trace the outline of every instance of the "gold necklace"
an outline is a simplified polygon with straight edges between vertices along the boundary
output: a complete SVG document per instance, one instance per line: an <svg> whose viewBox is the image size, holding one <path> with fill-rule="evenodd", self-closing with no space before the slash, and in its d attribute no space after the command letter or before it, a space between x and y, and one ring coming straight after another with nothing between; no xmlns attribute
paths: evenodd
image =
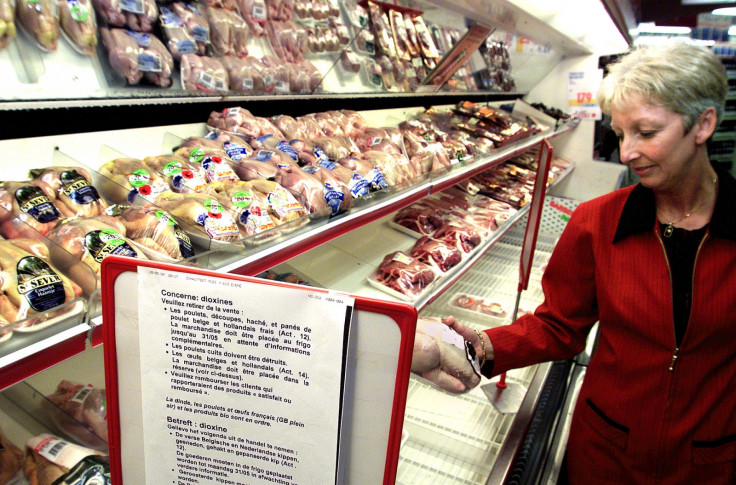
<svg viewBox="0 0 736 485"><path fill-rule="evenodd" d="M674 226L685 220L698 211L705 203L709 201L710 197L705 199L694 208L685 214L684 216L677 220L665 223L664 222L665 228L662 235L665 237L671 237L674 231ZM712 180L717 191L718 180L716 175Z"/></svg>

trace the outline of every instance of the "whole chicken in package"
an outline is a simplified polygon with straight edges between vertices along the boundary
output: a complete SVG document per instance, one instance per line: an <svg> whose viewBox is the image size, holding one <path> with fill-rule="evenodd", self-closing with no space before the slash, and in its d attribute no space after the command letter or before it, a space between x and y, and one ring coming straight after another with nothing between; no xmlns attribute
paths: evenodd
<svg viewBox="0 0 736 485"><path fill-rule="evenodd" d="M229 87L230 91L251 94L262 94L264 91L264 79L261 67L259 63L239 58L231 55L220 57L220 61L227 71L229 80Z"/></svg>
<svg viewBox="0 0 736 485"><path fill-rule="evenodd" d="M52 434L42 434L31 438L26 443L27 456L23 469L30 485L51 485L65 483L69 483L65 477L81 462L90 457L103 455L101 452L72 443ZM92 483L108 485L109 481L103 479Z"/></svg>
<svg viewBox="0 0 736 485"><path fill-rule="evenodd" d="M216 148L197 146L182 146L175 150L174 155L178 157L183 158L191 164L200 166L207 182L236 182L240 180L236 173L232 163L226 153L222 148Z"/></svg>
<svg viewBox="0 0 736 485"><path fill-rule="evenodd" d="M64 33L72 43L73 48L82 54L88 56L95 56L97 43L98 43L96 17L90 0L58 0L61 28Z"/></svg>
<svg viewBox="0 0 736 485"><path fill-rule="evenodd" d="M112 216L102 215L84 219L71 219L60 225L48 234L49 239L65 252L52 249L51 255L52 261L74 280L87 295L92 294L99 284L101 263L104 258L110 255L117 255L137 258L145 260L149 259L131 240L126 237L126 228L121 222ZM67 257L70 253L72 258Z"/></svg>
<svg viewBox="0 0 736 485"><path fill-rule="evenodd" d="M197 54L204 55L206 50L206 46L210 41L210 31L208 22L206 17L197 5L193 3L187 3L175 2L170 6L174 12L184 25L188 33L195 41L197 45Z"/></svg>
<svg viewBox="0 0 736 485"><path fill-rule="evenodd" d="M275 229L280 222L277 218L272 217L273 210L268 203L268 194L260 191L250 182L241 181L236 183L225 184L221 183L213 184L214 190L220 195L229 199L231 206L236 213L236 220L242 231L249 236L254 237L256 242L263 242L278 236L279 232Z"/></svg>
<svg viewBox="0 0 736 485"><path fill-rule="evenodd" d="M32 178L48 184L56 193L55 206L59 208L65 218L72 217L90 217L102 214L108 206L107 202L100 196L97 190L92 184L92 179L88 171L80 167L68 167L52 166L41 169L32 169L29 173Z"/></svg>
<svg viewBox="0 0 736 485"><path fill-rule="evenodd" d="M97 388L91 385L85 385L68 381L62 379L57 386L53 394L48 395L42 404L56 426L66 435L85 446L103 451L107 450L108 433L105 389Z"/></svg>
<svg viewBox="0 0 736 485"><path fill-rule="evenodd" d="M184 193L193 192L199 192L205 190L207 186L206 173L200 164L190 163L186 158L174 155L163 155L159 156L153 156L144 158L143 162L167 182L171 191Z"/></svg>
<svg viewBox="0 0 736 485"><path fill-rule="evenodd" d="M123 29L100 27L100 34L107 51L110 64L113 70L130 84L137 84L143 78L155 85L165 87L171 85L171 75L174 65L173 56L158 38L152 35Z"/></svg>
<svg viewBox="0 0 736 485"><path fill-rule="evenodd" d="M116 203L132 203L138 195L148 201L154 200L157 195L168 189L168 184L156 173L147 166L142 160L133 158L118 158L102 165L98 172L108 179L100 188L109 200Z"/></svg>
<svg viewBox="0 0 736 485"><path fill-rule="evenodd" d="M160 20L160 26L166 40L166 44L173 58L178 61L183 54L194 53L198 53L199 49L194 38L191 35L177 14L163 5L160 10L161 11Z"/></svg>
<svg viewBox="0 0 736 485"><path fill-rule="evenodd" d="M481 380L479 358L476 353L474 347L464 340L462 336L453 330L451 326L454 322L454 317L447 317L442 319L432 318L419 318L417 322L412 359L411 371L419 375L435 387L454 394L462 393L477 386Z"/></svg>
<svg viewBox="0 0 736 485"><path fill-rule="evenodd" d="M2 293L0 297L0 318L6 322L11 323L22 320L19 327L29 327L40 323L55 314L54 309L58 307L58 313L69 310L59 307L81 296L82 289L51 263L49 249L45 243L36 240L22 239L0 240L0 273L3 282ZM30 318L38 314L42 314L35 318Z"/></svg>
<svg viewBox="0 0 736 485"><path fill-rule="evenodd" d="M11 0L0 0L0 49L7 47L11 39L16 36L16 29L14 21L15 15L14 9L11 3Z"/></svg>
<svg viewBox="0 0 736 485"><path fill-rule="evenodd" d="M250 35L248 24L236 12L229 10L210 7L207 10L207 15L210 31L210 39L211 45L217 56L233 55L237 57L245 57L248 53L248 42Z"/></svg>
<svg viewBox="0 0 736 485"><path fill-rule="evenodd" d="M212 94L225 92L228 90L229 80L227 71L220 61L214 58L192 54L186 54L181 57L180 63L182 84L185 90L195 92L197 91Z"/></svg>
<svg viewBox="0 0 736 485"><path fill-rule="evenodd" d="M248 235L245 231L241 232L236 220L237 212L230 206L230 202L227 198L215 193L197 193L181 194L173 192L164 192L155 200L155 205L163 209L180 221L198 232L192 234L206 239L224 242L234 242Z"/></svg>
<svg viewBox="0 0 736 485"><path fill-rule="evenodd" d="M107 25L119 27L126 27L134 31L141 32L151 32L158 16L158 8L154 0L93 0L94 8Z"/></svg>
<svg viewBox="0 0 736 485"><path fill-rule="evenodd" d="M251 35L256 38L265 36L265 27L264 27L268 20L266 5L264 0L236 0L237 11L248 25Z"/></svg>
<svg viewBox="0 0 736 485"><path fill-rule="evenodd" d="M60 33L59 29L58 8L57 4L51 0L16 0L16 13L20 25L33 39L42 50L49 51L56 51L58 44L58 40Z"/></svg>
<svg viewBox="0 0 736 485"><path fill-rule="evenodd" d="M69 213L62 214L62 205L57 206L57 198L55 190L48 184L40 180L32 180L25 182L16 182L12 181L0 182L0 207L5 210L0 211L0 232L7 238L23 237L38 238L38 233L46 234L64 218L70 215Z"/></svg>
<svg viewBox="0 0 736 485"><path fill-rule="evenodd" d="M114 206L108 209L108 214L114 216L125 228L127 237L134 243L135 248L144 253L149 259L166 262L174 262L193 257L194 253L191 239L176 220L167 212L150 204L142 206Z"/></svg>

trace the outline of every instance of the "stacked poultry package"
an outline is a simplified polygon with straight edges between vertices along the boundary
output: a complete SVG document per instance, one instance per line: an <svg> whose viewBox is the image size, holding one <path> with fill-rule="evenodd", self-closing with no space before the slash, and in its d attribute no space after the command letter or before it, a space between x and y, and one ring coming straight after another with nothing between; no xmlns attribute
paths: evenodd
<svg viewBox="0 0 736 485"><path fill-rule="evenodd" d="M445 276L456 266L472 254L481 243L489 239L498 228L517 211L512 206L480 194L472 195L456 186L432 196L427 197L397 212L389 224L393 227L416 238L416 242L409 251L395 251L386 255L375 272L367 279L371 285L404 300L412 301L428 291L437 279Z"/></svg>

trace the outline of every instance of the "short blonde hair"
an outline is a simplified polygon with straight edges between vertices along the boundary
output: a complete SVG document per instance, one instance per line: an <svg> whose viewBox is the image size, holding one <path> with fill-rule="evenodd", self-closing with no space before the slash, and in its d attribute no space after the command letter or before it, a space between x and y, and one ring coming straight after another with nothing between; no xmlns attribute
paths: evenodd
<svg viewBox="0 0 736 485"><path fill-rule="evenodd" d="M691 129L695 121L708 107L716 108L718 124L722 120L725 107L725 100L728 89L728 83L725 68L717 56L708 49L680 42L674 42L661 45L637 47L619 61L609 66L609 72L604 79L598 94L598 99L602 110L609 114L612 108L624 108L631 95L638 95L654 106L661 106L682 115L686 131Z"/></svg>

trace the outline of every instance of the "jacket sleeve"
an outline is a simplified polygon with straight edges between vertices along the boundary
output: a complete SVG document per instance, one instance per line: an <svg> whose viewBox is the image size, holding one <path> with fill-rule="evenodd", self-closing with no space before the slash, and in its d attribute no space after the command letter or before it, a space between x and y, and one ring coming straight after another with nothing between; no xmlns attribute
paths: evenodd
<svg viewBox="0 0 736 485"><path fill-rule="evenodd" d="M598 318L597 312L594 243L596 223L595 210L588 204L581 204L573 214L555 248L542 278L542 284L545 300L535 311L534 315L524 315L510 325L486 330L494 349L494 362L484 369L484 374L497 375L514 368L519 368L546 361L567 359L576 355L584 349L588 333Z"/></svg>

